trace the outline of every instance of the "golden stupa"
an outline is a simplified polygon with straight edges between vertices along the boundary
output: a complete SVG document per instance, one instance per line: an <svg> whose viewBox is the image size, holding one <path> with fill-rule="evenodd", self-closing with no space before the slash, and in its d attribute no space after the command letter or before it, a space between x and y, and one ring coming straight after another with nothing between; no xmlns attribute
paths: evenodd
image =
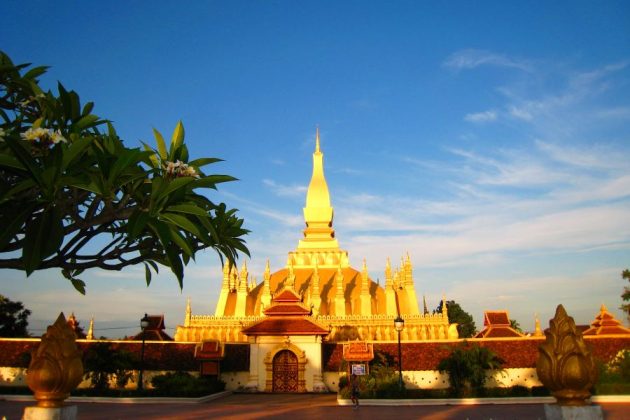
<svg viewBox="0 0 630 420"><path fill-rule="evenodd" d="M312 174L303 211L306 227L296 249L289 252L286 266L272 274L268 261L261 283L256 284L244 263L240 271L235 266L224 265L222 287L214 315L192 315L189 301L186 310L184 326L178 326L175 336L176 341L198 342L204 340L219 340L223 342L247 342L248 338L242 333L242 329L265 318L264 309L269 307L275 294L286 288L294 290L302 298L302 303L311 309L310 317L320 325L327 326L330 331L326 341L343 341L359 339L369 341L391 341L397 338L393 320L399 315L405 320L405 327L401 334L404 341L457 339L456 323L449 325L445 304L443 313L431 314L426 309L420 313L413 275L412 264L408 255L402 259L399 267L392 268L388 257L384 271L385 283L383 287L369 277L365 259L362 269L358 270L350 266L347 251L340 249L333 227L333 209L323 167L323 154L320 148L319 130L317 131Z"/></svg>

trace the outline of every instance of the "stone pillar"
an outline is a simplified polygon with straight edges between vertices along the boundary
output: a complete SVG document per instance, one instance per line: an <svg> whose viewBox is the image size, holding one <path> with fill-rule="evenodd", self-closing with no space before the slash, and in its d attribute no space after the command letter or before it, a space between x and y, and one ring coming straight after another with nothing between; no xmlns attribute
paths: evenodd
<svg viewBox="0 0 630 420"><path fill-rule="evenodd" d="M256 337L250 337L250 366L248 382L245 387L246 391L254 393L259 391L259 362L258 358L259 350L259 345L256 341Z"/></svg>
<svg viewBox="0 0 630 420"><path fill-rule="evenodd" d="M318 365L313 366L314 370L313 379L313 387L312 392L319 393L325 393L329 391L323 381L322 368L322 358L321 337L318 337L317 340L320 344L319 349L319 353L315 357L311 358L312 363Z"/></svg>

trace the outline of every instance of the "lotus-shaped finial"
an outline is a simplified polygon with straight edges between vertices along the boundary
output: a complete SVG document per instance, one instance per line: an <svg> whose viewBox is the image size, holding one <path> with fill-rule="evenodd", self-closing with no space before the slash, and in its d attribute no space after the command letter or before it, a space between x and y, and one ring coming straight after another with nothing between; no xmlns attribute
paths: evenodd
<svg viewBox="0 0 630 420"><path fill-rule="evenodd" d="M47 332L42 336L41 343L33 355L27 373L27 384L33 392L39 407L60 407L73 389L80 383L83 375L83 367L81 359L81 354L76 345L74 332L68 325L63 313L60 314L55 323L47 328Z"/></svg>
<svg viewBox="0 0 630 420"><path fill-rule="evenodd" d="M597 378L597 368L593 358L583 339L581 332L577 330L573 318L568 316L562 305L558 305L554 318L550 322L550 327L546 335L546 342L539 347L539 355L536 368L539 379L549 389L560 405L585 405L587 399L591 396L590 390L593 386Z"/></svg>

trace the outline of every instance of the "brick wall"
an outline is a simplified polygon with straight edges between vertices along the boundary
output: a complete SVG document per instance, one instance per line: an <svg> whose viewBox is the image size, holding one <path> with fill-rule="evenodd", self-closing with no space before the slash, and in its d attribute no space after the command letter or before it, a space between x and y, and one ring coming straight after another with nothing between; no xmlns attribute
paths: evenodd
<svg viewBox="0 0 630 420"><path fill-rule="evenodd" d="M484 339L471 339L466 342L491 349L504 361L504 368L528 368L535 367L538 356L538 346L544 342L544 338ZM450 353L450 348L460 343L462 341L454 341L450 342L434 342L402 343L402 368L406 371L435 370L439 361ZM609 362L620 350L630 348L630 336L601 336L597 337L585 337L585 341L590 348L595 358L603 362ZM343 348L343 344L325 344L322 353L324 371L332 372L340 370ZM374 343L374 352L380 351L389 354L396 363L398 359L398 343Z"/></svg>
<svg viewBox="0 0 630 420"><path fill-rule="evenodd" d="M195 343L155 342L145 342L144 369L151 370L173 370L194 371L199 369L198 363L194 358ZM31 352L36 349L39 344L39 339L0 339L0 367L28 367ZM221 371L249 371L249 346L245 344L226 344L225 357L221 364ZM140 359L142 342L137 341L108 341L114 350L123 350L133 353ZM98 341L77 340L77 344L84 354L89 347Z"/></svg>

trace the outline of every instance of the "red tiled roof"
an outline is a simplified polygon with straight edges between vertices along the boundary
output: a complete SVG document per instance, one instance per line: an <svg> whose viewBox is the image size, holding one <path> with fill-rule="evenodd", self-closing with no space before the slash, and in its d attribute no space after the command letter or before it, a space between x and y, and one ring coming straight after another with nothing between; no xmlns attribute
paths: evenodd
<svg viewBox="0 0 630 420"><path fill-rule="evenodd" d="M510 337L521 337L524 335L509 327L504 327L500 326L498 327L490 326L492 327L487 327L475 336L475 338L489 338Z"/></svg>
<svg viewBox="0 0 630 420"><path fill-rule="evenodd" d="M173 338L171 337L163 331L165 328L164 315L149 315L147 316L149 323L144 332L144 340L163 341L173 341ZM142 330L132 338L135 340L143 340L143 335Z"/></svg>
<svg viewBox="0 0 630 420"><path fill-rule="evenodd" d="M621 322L614 318L612 314L608 312L606 307L602 304L599 313L589 328L583 331L583 335L601 335L624 334L630 334L630 329L626 328L621 325Z"/></svg>
<svg viewBox="0 0 630 420"><path fill-rule="evenodd" d="M298 294L292 290L285 288L277 295L272 298L276 302L298 302L302 300Z"/></svg>
<svg viewBox="0 0 630 420"><path fill-rule="evenodd" d="M241 333L248 335L327 335L329 330L305 317L291 316L284 316L282 317L270 317L257 322L250 326L243 329Z"/></svg>
<svg viewBox="0 0 630 420"><path fill-rule="evenodd" d="M484 311L484 326L493 325L510 325L509 314L508 316L508 311Z"/></svg>
<svg viewBox="0 0 630 420"><path fill-rule="evenodd" d="M300 304L279 304L277 305L273 305L268 308L264 310L264 314L269 315L309 315L311 311Z"/></svg>
<svg viewBox="0 0 630 420"><path fill-rule="evenodd" d="M202 360L217 360L223 358L223 348L218 340L208 340L197 344L195 347L194 358Z"/></svg>
<svg viewBox="0 0 630 420"><path fill-rule="evenodd" d="M474 336L477 338L482 338L515 337L523 337L523 335L511 327L508 311L504 310L498 311L484 311L484 329Z"/></svg>

